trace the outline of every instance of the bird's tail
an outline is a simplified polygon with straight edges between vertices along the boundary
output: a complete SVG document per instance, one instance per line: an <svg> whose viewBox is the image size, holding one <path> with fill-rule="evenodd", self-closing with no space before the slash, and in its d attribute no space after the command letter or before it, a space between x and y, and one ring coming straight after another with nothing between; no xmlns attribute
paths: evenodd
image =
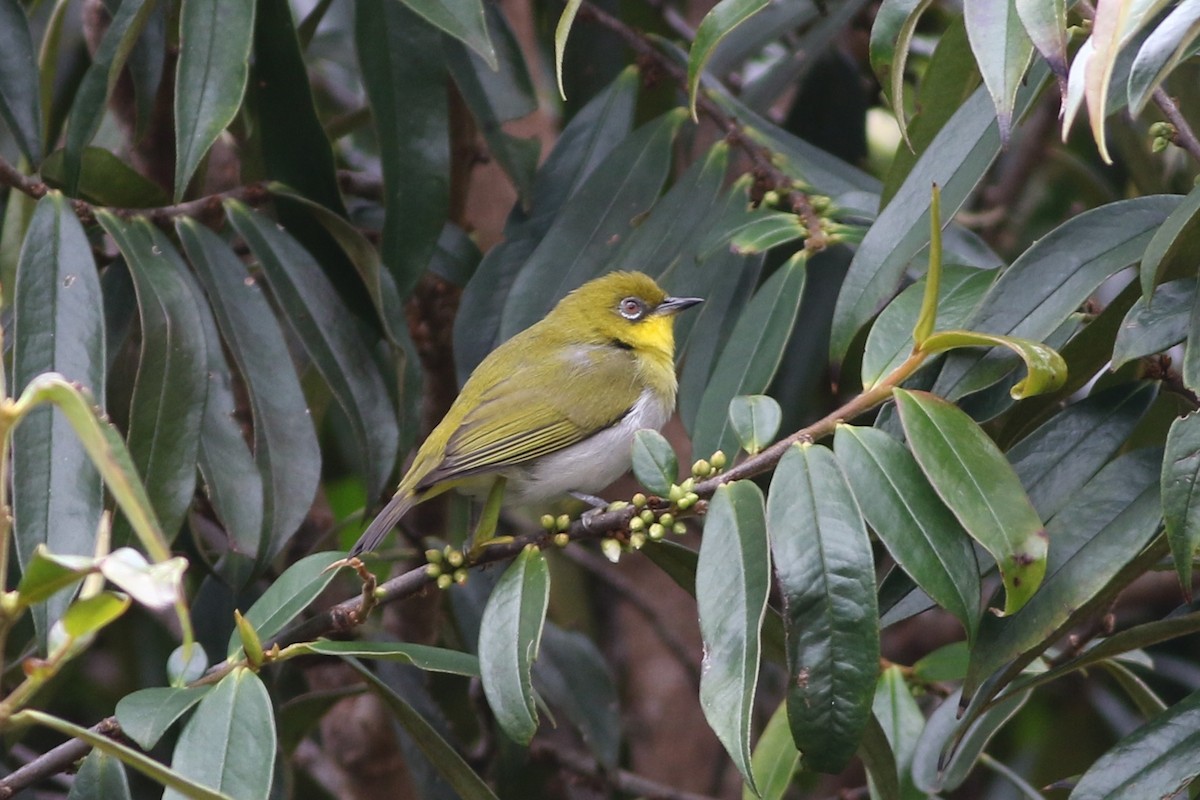
<svg viewBox="0 0 1200 800"><path fill-rule="evenodd" d="M403 489L396 493L386 506L375 518L349 552L349 557L354 557L366 552L375 550L384 538L409 510L418 502L418 498L410 491Z"/></svg>

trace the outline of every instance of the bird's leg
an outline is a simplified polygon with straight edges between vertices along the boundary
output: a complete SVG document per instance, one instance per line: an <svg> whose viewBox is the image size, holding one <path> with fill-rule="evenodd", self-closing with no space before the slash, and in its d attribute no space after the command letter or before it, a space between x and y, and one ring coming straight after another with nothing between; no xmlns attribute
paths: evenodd
<svg viewBox="0 0 1200 800"><path fill-rule="evenodd" d="M511 540L511 537L496 537L495 533L497 529L507 480L505 476L498 476L493 483L487 497L474 533L470 554L476 555L487 545Z"/></svg>
<svg viewBox="0 0 1200 800"><path fill-rule="evenodd" d="M585 511L581 516L581 521L586 529L590 530L592 520L607 510L609 502L595 495L571 490L567 494L590 506L589 510Z"/></svg>

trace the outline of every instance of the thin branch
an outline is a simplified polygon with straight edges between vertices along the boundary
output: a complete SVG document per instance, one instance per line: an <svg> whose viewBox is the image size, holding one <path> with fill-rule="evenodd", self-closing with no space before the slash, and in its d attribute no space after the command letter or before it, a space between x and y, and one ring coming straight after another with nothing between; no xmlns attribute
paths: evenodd
<svg viewBox="0 0 1200 800"><path fill-rule="evenodd" d="M43 780L68 770L74 763L87 756L92 746L79 739L70 739L39 756L0 779L0 800L7 800L25 788ZM95 724L91 731L113 738L120 732L120 727L114 716Z"/></svg>
<svg viewBox="0 0 1200 800"><path fill-rule="evenodd" d="M1174 144L1189 153L1200 164L1200 141L1188 122L1181 112L1177 103L1168 94L1161 86L1156 88L1152 96L1155 103L1167 118L1174 130L1173 134L1167 137Z"/></svg>
<svg viewBox="0 0 1200 800"><path fill-rule="evenodd" d="M554 765L591 781L601 788L608 788L654 800L717 800L710 796L676 789L623 769L609 769L600 764L591 756L565 749L560 746L538 742L530 750L534 759L553 763Z"/></svg>

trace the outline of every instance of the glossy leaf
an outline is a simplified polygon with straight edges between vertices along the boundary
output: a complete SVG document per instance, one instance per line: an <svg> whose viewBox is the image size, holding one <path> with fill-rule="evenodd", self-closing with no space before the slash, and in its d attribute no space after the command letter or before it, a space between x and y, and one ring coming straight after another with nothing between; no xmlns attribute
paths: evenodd
<svg viewBox="0 0 1200 800"><path fill-rule="evenodd" d="M322 376L349 423L358 446L364 456L367 497L376 497L384 488L396 462L399 434L395 412L382 376L359 334L354 317L312 256L291 237L262 215L254 213L242 204L231 201L226 207L229 220L257 257L276 301L283 311L282 315Z"/></svg>
<svg viewBox="0 0 1200 800"><path fill-rule="evenodd" d="M264 478L264 533L257 556L260 563L278 553L303 520L313 499L319 478L320 455L311 419L284 339L261 287L251 277L243 264L217 235L192 220L182 221L177 228L188 256L206 290L223 336L247 386L254 421L255 459Z"/></svg>
<svg viewBox="0 0 1200 800"><path fill-rule="evenodd" d="M925 725L925 717L905 677L903 667L892 665L884 669L877 684L873 704L873 712L894 754L894 761L898 776L898 796L907 800L918 800L925 797L913 784L911 773L911 765L917 742Z"/></svg>
<svg viewBox="0 0 1200 800"><path fill-rule="evenodd" d="M261 679L249 669L237 667L202 698L181 733L172 757L172 768L185 777L242 800L269 798L274 768L276 737L271 700ZM164 800L174 800L188 796L169 788L164 794Z"/></svg>
<svg viewBox="0 0 1200 800"><path fill-rule="evenodd" d="M106 367L103 306L100 286L87 237L64 197L54 191L38 201L18 260L13 305L12 391L18 394L42 373L57 372L91 389L96 397L104 397ZM17 558L27 569L39 543L58 555L93 555L93 540L104 507L101 477L89 459L87 445L79 438L67 416L50 408L34 409L12 433L12 508ZM40 639L62 612L69 598L64 597L33 611Z"/></svg>
<svg viewBox="0 0 1200 800"><path fill-rule="evenodd" d="M876 717L872 712L859 747L858 755L867 774L870 796L877 800L899 800L900 792L897 761L885 731Z"/></svg>
<svg viewBox="0 0 1200 800"><path fill-rule="evenodd" d="M708 11L697 29L688 56L688 66L687 89L692 118L696 120L696 100L702 75L706 65L720 41L739 25L769 5L769 0L721 0Z"/></svg>
<svg viewBox="0 0 1200 800"><path fill-rule="evenodd" d="M255 630L262 641L268 643L311 603L320 594L336 575L336 570L327 569L343 557L341 552L327 551L312 554L301 559L290 566L273 582L243 616ZM226 655L233 656L240 650L240 642L235 631L230 637Z"/></svg>
<svg viewBox="0 0 1200 800"><path fill-rule="evenodd" d="M967 33L984 81L995 104L1001 142L1008 143L1017 93L1033 53L1034 45L1019 17L1016 0L965 0L964 13Z"/></svg>
<svg viewBox="0 0 1200 800"><path fill-rule="evenodd" d="M1128 83L1129 107L1134 116L1140 114L1154 91L1168 74L1185 58L1200 33L1200 3L1195 0L1183 0L1170 12L1143 43L1137 54L1129 74Z"/></svg>
<svg viewBox="0 0 1200 800"><path fill-rule="evenodd" d="M730 238L730 247L735 253L742 254L764 253L773 248L805 238L809 234L798 215L785 212L769 212L765 214L757 214L734 232Z"/></svg>
<svg viewBox="0 0 1200 800"><path fill-rule="evenodd" d="M16 141L26 159L33 164L41 162L41 114L38 83L38 69L28 22L21 4L16 0L0 0L0 116Z"/></svg>
<svg viewBox="0 0 1200 800"><path fill-rule="evenodd" d="M537 321L566 293L603 272L616 242L629 231L634 218L651 207L665 181L672 143L684 118L681 110L677 109L640 128L620 143L588 177L520 269L508 294L498 338L503 341Z"/></svg>
<svg viewBox="0 0 1200 800"><path fill-rule="evenodd" d="M799 766L801 755L794 744L788 724L786 701L780 704L767 723L755 745L752 763L758 795L748 785L743 788L742 800L782 800Z"/></svg>
<svg viewBox="0 0 1200 800"><path fill-rule="evenodd" d="M696 596L705 656L700 677L700 704L707 720L751 789L758 793L751 764L750 736L760 659L760 631L771 586L770 561L762 493L751 481L737 481L720 486L710 500L696 574Z"/></svg>
<svg viewBox="0 0 1200 800"><path fill-rule="evenodd" d="M1124 738L1088 769L1070 794L1071 800L1097 800L1124 797L1168 797L1176 794L1194 780L1197 755L1200 750L1200 736L1197 732L1200 721L1200 692L1193 692L1163 713Z"/></svg>
<svg viewBox="0 0 1200 800"><path fill-rule="evenodd" d="M1060 92L1065 101L1068 71L1067 39L1066 35L1067 23L1065 0L1016 0L1015 7L1020 20L1033 44L1049 65L1059 84Z"/></svg>
<svg viewBox="0 0 1200 800"><path fill-rule="evenodd" d="M1175 196L1147 196L1131 200L1114 202L1078 215L1047 234L1022 254L988 292L968 327L973 330L1044 342L1106 279L1139 259L1155 231L1179 201ZM934 393L952 400L993 384L1011 369L1013 357L996 350L983 355L954 353L947 362L933 389Z"/></svg>
<svg viewBox="0 0 1200 800"><path fill-rule="evenodd" d="M902 136L908 143L908 136L904 98L904 75L908 54L919 17L929 5L929 0L884 0L876 13L870 36L870 62L899 125Z"/></svg>
<svg viewBox="0 0 1200 800"><path fill-rule="evenodd" d="M729 422L742 447L747 453L754 455L773 442L781 424L782 412L778 402L766 395L740 395L730 400L729 411Z"/></svg>
<svg viewBox="0 0 1200 800"><path fill-rule="evenodd" d="M839 772L852 757L868 721L878 671L879 641L873 560L866 529L852 493L831 452L823 447L798 445L788 450L776 469L768 495L767 514L773 560L784 603L789 675L788 714L793 737L807 767L821 772Z"/></svg>
<svg viewBox="0 0 1200 800"><path fill-rule="evenodd" d="M1198 281L1193 278L1184 278L1163 284L1155 290L1152 298L1145 296L1139 298L1127 313L1118 331L1113 347L1112 362L1114 370L1133 360L1164 352L1183 341L1187 335L1192 305L1198 289Z"/></svg>
<svg viewBox="0 0 1200 800"><path fill-rule="evenodd" d="M532 689L531 674L532 665L537 656L549 598L549 572L544 556L531 546L515 559L495 587L484 611L480 629L479 654L484 693L500 727L513 740L527 745L536 731L538 722Z"/></svg>
<svg viewBox="0 0 1200 800"><path fill-rule="evenodd" d="M32 709L25 709L11 717L14 724L39 724L76 739L82 740L97 750L115 757L157 782L192 800L233 800L229 795L214 790L161 764L139 750L132 748L104 735L43 712Z"/></svg>
<svg viewBox="0 0 1200 800"><path fill-rule="evenodd" d="M145 750L149 750L155 746L166 731L209 692L213 689L212 685L191 687L158 687L139 690L125 696L117 704L115 713L123 733Z"/></svg>
<svg viewBox="0 0 1200 800"><path fill-rule="evenodd" d="M736 439L729 417L730 403L736 396L761 393L767 389L778 368L786 345L795 325L806 280L805 255L802 251L790 259L765 281L746 306L725 343L701 400L693 431L693 442L696 452L735 451Z"/></svg>
<svg viewBox="0 0 1200 800"><path fill-rule="evenodd" d="M449 114L446 87L447 74L439 35L395 0L359 0L355 8L355 44L377 134L388 145L380 149L386 201L380 252L383 263L391 273L401 297L408 296L431 259L448 212L450 172Z"/></svg>
<svg viewBox="0 0 1200 800"><path fill-rule="evenodd" d="M1018 355L1024 362L1027 372L1026 376L1011 386L1009 393L1013 399L1022 399L1040 394L1052 393L1063 387L1068 376L1067 365L1059 353L1051 347L1026 339L968 331L944 331L930 336L921 346L922 351L932 354L968 347L982 347L997 346L1004 347Z"/></svg>
<svg viewBox="0 0 1200 800"><path fill-rule="evenodd" d="M974 551L966 532L939 498L909 452L898 442L881 430L843 425L838 428L835 440L835 452L867 521L899 564L934 601L955 616L963 625L969 641L974 641L981 613L979 571Z"/></svg>
<svg viewBox="0 0 1200 800"><path fill-rule="evenodd" d="M126 800L132 797L126 775L119 759L94 749L83 761L74 777L67 800Z"/></svg>
<svg viewBox="0 0 1200 800"><path fill-rule="evenodd" d="M632 463L634 474L642 485L655 494L665 498L671 485L679 481L679 470L678 459L671 445L662 434L653 430L646 429L637 431L634 436L632 455Z"/></svg>
<svg viewBox="0 0 1200 800"><path fill-rule="evenodd" d="M198 305L203 301L194 293L192 285L182 274L188 269L168 238L144 219L127 223L104 211L97 218L123 253L138 294L142 334L138 373L131 403L128 439L130 452L167 536L173 539L181 527L194 492L200 425L207 397L208 384L203 369L209 358Z"/></svg>
<svg viewBox="0 0 1200 800"><path fill-rule="evenodd" d="M1162 506L1168 540L1181 586L1186 596L1191 597L1193 563L1196 551L1200 544L1200 497L1197 493L1197 480L1200 476L1200 416L1190 414L1173 422L1167 437L1161 477Z"/></svg>
<svg viewBox="0 0 1200 800"><path fill-rule="evenodd" d="M872 325L862 357L861 375L864 388L873 386L899 366L912 352L915 345L913 332L923 300L926 284L923 277L899 294L880 314ZM944 269L937 302L937 317L934 330L941 331L963 327L984 294L995 280L998 271L977 269L955 265L946 265Z"/></svg>
<svg viewBox="0 0 1200 800"><path fill-rule="evenodd" d="M1145 249L1139 268L1140 283L1147 305L1153 305L1157 285L1164 280L1194 276L1192 254L1200 242L1200 186L1192 190L1169 214L1156 229Z"/></svg>
<svg viewBox="0 0 1200 800"><path fill-rule="evenodd" d="M483 3L478 0L402 0L407 7L450 36L462 42L484 60L490 69L495 70L499 68L496 53L488 32Z"/></svg>
<svg viewBox="0 0 1200 800"><path fill-rule="evenodd" d="M1013 692L984 712L963 733L958 716L961 692L957 691L944 700L930 716L915 746L912 770L915 787L931 795L956 789L963 783L991 739L1022 707L1028 699L1029 692ZM946 748L958 736L957 746L948 755Z"/></svg>
<svg viewBox="0 0 1200 800"><path fill-rule="evenodd" d="M180 13L179 59L175 79L175 149L176 157L174 194L176 202L181 200L195 171L217 138L236 116L247 84L254 27L254 2L250 0L224 0L218 3L199 0L183 0Z"/></svg>
<svg viewBox="0 0 1200 800"><path fill-rule="evenodd" d="M78 192L81 197L97 204L130 208L139 208L166 205L170 203L170 196L160 186L144 176L109 150L98 147L88 146L83 149L81 156L82 173L79 180ZM42 176L50 185L65 186L64 150L57 150L49 155L39 168Z"/></svg>
<svg viewBox="0 0 1200 800"><path fill-rule="evenodd" d="M900 417L914 455L935 490L970 535L994 557L1000 569L1006 592L1004 615L1013 614L1023 606L1038 588L1046 568L1047 539L1046 532L1011 467L992 441L962 410L927 393L896 390L895 396Z"/></svg>
<svg viewBox="0 0 1200 800"><path fill-rule="evenodd" d="M344 658L369 659L409 664L423 670L478 678L480 673L478 660L474 655L453 650L404 642L372 641L336 641L319 639L312 642L301 643L288 648L288 653L330 655Z"/></svg>
<svg viewBox="0 0 1200 800"><path fill-rule="evenodd" d="M978 643L972 651L964 692L969 696L994 671L1007 664L1006 675L1014 675L1061 635L1061 631L1091 613L1092 607L1106 598L1102 593L1126 565L1133 561L1156 533L1160 518L1158 483L1160 452L1143 450L1131 453L1111 463L1075 494L1070 503L1051 520L1047 527L1051 544L1044 585L1030 600L1021 614L1007 618L985 618Z"/></svg>

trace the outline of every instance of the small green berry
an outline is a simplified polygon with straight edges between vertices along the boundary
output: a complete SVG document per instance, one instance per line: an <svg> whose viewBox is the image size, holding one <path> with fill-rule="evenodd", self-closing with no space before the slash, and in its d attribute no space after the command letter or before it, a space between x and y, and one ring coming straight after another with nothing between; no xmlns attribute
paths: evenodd
<svg viewBox="0 0 1200 800"><path fill-rule="evenodd" d="M432 564L437 564L441 562L443 558L443 555L441 551L436 549L430 549L425 551L425 556L428 562Z"/></svg>
<svg viewBox="0 0 1200 800"><path fill-rule="evenodd" d="M680 488L685 494L691 492L695 484L694 478L688 478L680 484Z"/></svg>
<svg viewBox="0 0 1200 800"><path fill-rule="evenodd" d="M433 563L428 563L425 568L425 574L432 578L438 578L442 573L442 569L440 565Z"/></svg>
<svg viewBox="0 0 1200 800"><path fill-rule="evenodd" d="M460 568L453 573L453 579L454 583L461 585L466 583L468 576L468 570L464 568Z"/></svg>
<svg viewBox="0 0 1200 800"><path fill-rule="evenodd" d="M636 508L641 508L645 506L647 502L647 498L645 494L638 492L631 499L632 505Z"/></svg>
<svg viewBox="0 0 1200 800"><path fill-rule="evenodd" d="M607 506L606 510L610 512L618 511L629 506L629 502L622 500L617 500L612 502Z"/></svg>
<svg viewBox="0 0 1200 800"><path fill-rule="evenodd" d="M662 514L659 518L658 521L662 526L670 528L674 523L674 517L670 512Z"/></svg>
<svg viewBox="0 0 1200 800"><path fill-rule="evenodd" d="M696 477L707 477L712 471L712 466L708 460L700 459L693 464L692 469L692 475Z"/></svg>
<svg viewBox="0 0 1200 800"><path fill-rule="evenodd" d="M556 526L559 531L566 531L570 526L570 517L566 514L560 514L556 520Z"/></svg>
<svg viewBox="0 0 1200 800"><path fill-rule="evenodd" d="M604 556L613 563L618 563L621 555L621 545L618 540L611 538L606 538L601 541L601 549Z"/></svg>
<svg viewBox="0 0 1200 800"><path fill-rule="evenodd" d="M655 521L655 516L654 512L649 509L646 509L641 512L640 517L647 525Z"/></svg>
<svg viewBox="0 0 1200 800"><path fill-rule="evenodd" d="M570 542L570 537L566 532L561 532L554 535L553 540L554 545L561 548L566 547Z"/></svg>
<svg viewBox="0 0 1200 800"><path fill-rule="evenodd" d="M678 484L672 484L668 493L668 499L672 502L677 502L682 498L686 491Z"/></svg>
<svg viewBox="0 0 1200 800"><path fill-rule="evenodd" d="M712 454L709 460L712 466L716 470L723 470L727 463L727 459L726 455L721 449Z"/></svg>
<svg viewBox="0 0 1200 800"><path fill-rule="evenodd" d="M672 528L673 532L677 535L682 535L687 533L687 527L685 523L681 521L674 523Z"/></svg>
<svg viewBox="0 0 1200 800"><path fill-rule="evenodd" d="M1170 143L1168 139L1160 136L1155 138L1152 143L1152 153L1159 153L1165 150Z"/></svg>
<svg viewBox="0 0 1200 800"><path fill-rule="evenodd" d="M462 566L464 562L464 557L462 552L458 550L450 550L445 554L446 562L452 567L457 568Z"/></svg>
<svg viewBox="0 0 1200 800"><path fill-rule="evenodd" d="M643 530L646 525L645 521L639 516L631 519L628 526L631 532L635 532Z"/></svg>
<svg viewBox="0 0 1200 800"><path fill-rule="evenodd" d="M629 541L630 547L634 550L639 550L643 547L647 540L646 534L642 533L636 533L631 535Z"/></svg>
<svg viewBox="0 0 1200 800"><path fill-rule="evenodd" d="M453 579L451 575L447 574L442 574L437 579L437 587L443 590L448 589L453 583Z"/></svg>
<svg viewBox="0 0 1200 800"><path fill-rule="evenodd" d="M656 523L649 527L648 534L650 539L657 541L663 539L666 533L666 530L662 524Z"/></svg>
<svg viewBox="0 0 1200 800"><path fill-rule="evenodd" d="M541 516L540 522L541 526L547 531L551 531L555 530L556 522L554 515L546 514Z"/></svg>
<svg viewBox="0 0 1200 800"><path fill-rule="evenodd" d="M693 505L693 502L687 494L679 499L676 503L677 508L681 511L685 511Z"/></svg>

